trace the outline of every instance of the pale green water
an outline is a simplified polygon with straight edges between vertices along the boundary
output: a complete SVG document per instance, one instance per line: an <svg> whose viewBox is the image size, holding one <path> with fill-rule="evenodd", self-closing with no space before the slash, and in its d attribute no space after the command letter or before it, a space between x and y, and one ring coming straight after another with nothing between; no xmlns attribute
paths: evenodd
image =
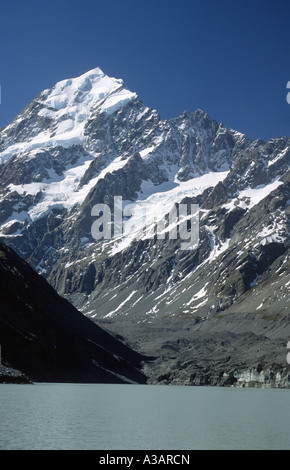
<svg viewBox="0 0 290 470"><path fill-rule="evenodd" d="M73 450L152 450L237 449L290 449L290 390L260 389L246 389L134 385L41 384L31 385L9 385L1 384L0 389L0 449Z"/></svg>

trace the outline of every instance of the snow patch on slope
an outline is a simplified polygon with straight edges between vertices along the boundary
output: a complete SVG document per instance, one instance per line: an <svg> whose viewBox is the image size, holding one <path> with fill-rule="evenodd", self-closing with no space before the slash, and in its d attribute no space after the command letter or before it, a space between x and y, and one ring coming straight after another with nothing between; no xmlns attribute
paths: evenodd
<svg viewBox="0 0 290 470"><path fill-rule="evenodd" d="M35 195L42 191L42 200L28 211L29 219L32 221L37 219L48 213L54 208L64 208L69 210L76 205L80 205L85 199L92 187L109 172L113 172L122 167L126 164L127 160L123 160L119 156L110 164L97 176L89 181L90 182L79 189L80 180L85 173L93 159L98 156L91 153L91 158L87 160L83 160L82 163L65 171L63 175L56 180L52 179L40 183L36 182L28 184L18 185L11 184L9 187L10 191L15 191L22 195L28 194Z"/></svg>
<svg viewBox="0 0 290 470"><path fill-rule="evenodd" d="M232 199L230 203L224 204L222 207L230 211L236 208L236 207L240 207L244 209L250 209L261 201L266 197L273 191L279 187L283 182L278 179L271 183L264 185L260 185L255 188L248 188L244 190L240 191L237 197Z"/></svg>

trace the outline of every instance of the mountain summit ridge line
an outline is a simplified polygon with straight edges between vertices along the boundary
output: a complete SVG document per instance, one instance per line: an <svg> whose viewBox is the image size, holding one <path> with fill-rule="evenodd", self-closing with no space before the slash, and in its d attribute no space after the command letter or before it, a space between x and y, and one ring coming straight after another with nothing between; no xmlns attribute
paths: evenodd
<svg viewBox="0 0 290 470"><path fill-rule="evenodd" d="M156 111L145 106L137 95L126 88L122 80L106 76L100 69L96 68L74 79L63 80L50 89L45 90L22 111L11 124L0 131L0 238L26 260L51 283L53 287L87 315L94 319L145 322L167 317L177 318L181 316L196 321L205 321L223 313L257 313L283 316L289 313L289 173L290 137L277 137L267 141L250 139L245 135L218 123L202 110L186 111L176 118L162 120ZM182 253L179 240L146 239L140 236L140 209L144 204L160 217L177 202L199 205L199 244L191 253ZM106 203L111 209L116 196L133 205L132 216L123 222L126 236L117 239L96 241L91 237L92 209L96 204ZM137 236L130 229L135 224Z"/></svg>

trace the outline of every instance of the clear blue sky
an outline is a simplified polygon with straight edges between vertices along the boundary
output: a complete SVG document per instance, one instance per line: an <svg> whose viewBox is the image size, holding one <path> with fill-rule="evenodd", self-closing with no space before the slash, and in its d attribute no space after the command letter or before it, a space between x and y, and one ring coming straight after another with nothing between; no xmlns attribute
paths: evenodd
<svg viewBox="0 0 290 470"><path fill-rule="evenodd" d="M1 2L0 15L0 80L2 95L0 110L0 126L6 125L41 91L52 86L60 80L77 76L98 66L107 74L124 80L129 89L138 93L144 104L157 110L162 118L176 117L185 110L203 109L215 119L254 138L266 139L282 135L290 135L290 106L286 100L287 91L286 86L290 79L290 0L53 0L6 0Z"/></svg>

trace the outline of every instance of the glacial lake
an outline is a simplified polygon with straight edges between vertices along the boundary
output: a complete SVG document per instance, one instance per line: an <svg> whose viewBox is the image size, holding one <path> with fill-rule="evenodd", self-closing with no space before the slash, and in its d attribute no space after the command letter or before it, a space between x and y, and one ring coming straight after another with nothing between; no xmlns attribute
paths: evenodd
<svg viewBox="0 0 290 470"><path fill-rule="evenodd" d="M276 389L259 389L139 385L71 384L44 384L24 385L0 384L0 450L188 450L273 449L277 450L290 449L290 390Z"/></svg>

